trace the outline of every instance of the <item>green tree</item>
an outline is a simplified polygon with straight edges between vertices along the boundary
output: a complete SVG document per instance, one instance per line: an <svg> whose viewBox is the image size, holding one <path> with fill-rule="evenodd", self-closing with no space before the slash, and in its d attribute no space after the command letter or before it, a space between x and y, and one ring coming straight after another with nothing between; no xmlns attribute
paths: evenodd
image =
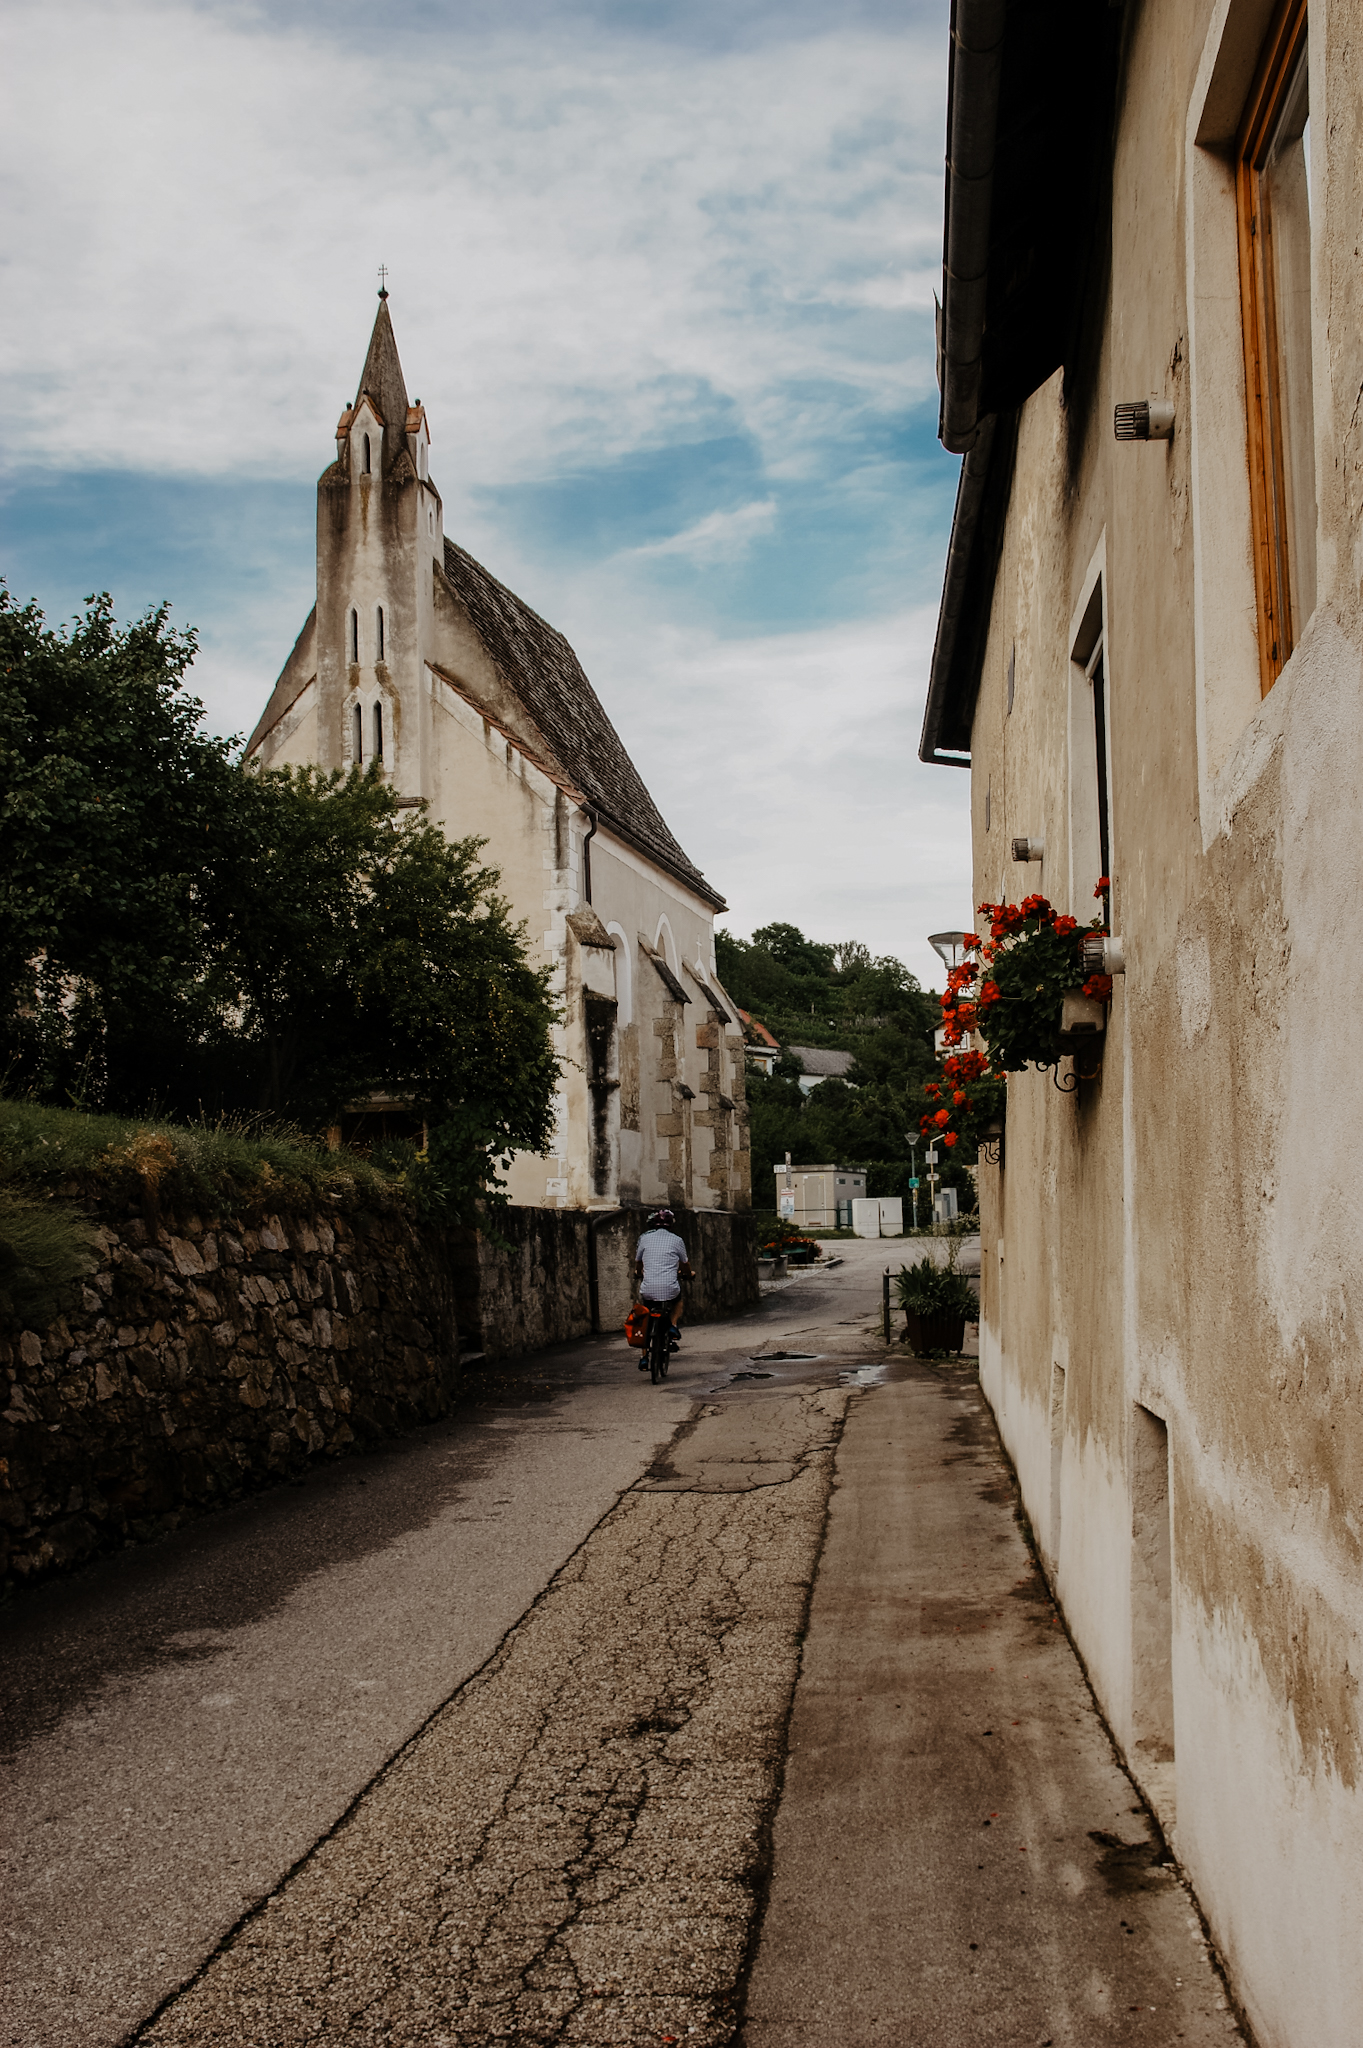
<svg viewBox="0 0 1363 2048"><path fill-rule="evenodd" d="M761 928L750 941L717 934L717 964L721 980L737 1004L759 1017L781 1043L833 1047L854 1053L848 1080L826 1079L804 1095L795 1061L784 1058L770 1077L753 1073L749 1082L754 1203L768 1209L774 1202L773 1171L789 1150L796 1160L868 1167L873 1192L907 1194L912 1154L907 1138L919 1135L921 1117L935 1105L922 1092L939 1072L932 1044L941 1006L893 956L875 956L857 939L822 947L789 923ZM942 1153L938 1179L970 1199L969 1158L957 1159Z"/></svg>
<svg viewBox="0 0 1363 2048"><path fill-rule="evenodd" d="M18 607L0 584L0 1073L58 1098L125 1094L159 1069L158 1048L197 1035L206 936L198 898L234 773L228 743L201 733L202 706L180 686L195 652L195 635L170 629L164 605L127 628L117 627L108 595L90 599L85 616L66 631L50 630L36 604Z"/></svg>
<svg viewBox="0 0 1363 2048"><path fill-rule="evenodd" d="M322 1121L377 1087L396 1094L432 1123L473 1120L492 1150L544 1149L558 1070L551 1046L547 973L528 966L523 932L511 923L496 871L480 864L478 840L451 842L422 813L403 812L376 770L326 773L306 768L243 775L237 794L238 860L220 873L206 909L214 937L214 986L225 1039L246 1067L258 1106Z"/></svg>
<svg viewBox="0 0 1363 2048"><path fill-rule="evenodd" d="M377 774L245 770L202 728L202 706L182 688L195 637L168 629L165 607L122 629L102 596L70 631L52 632L34 604L18 609L0 589L0 1074L42 1099L141 1112L153 1102L178 1113L249 1107L317 1126L376 1088L398 1095L439 1131L440 1184L460 1196L491 1185L496 1157L547 1144L558 1068L551 1046L552 1002L474 840L451 843L422 814L405 813Z"/></svg>

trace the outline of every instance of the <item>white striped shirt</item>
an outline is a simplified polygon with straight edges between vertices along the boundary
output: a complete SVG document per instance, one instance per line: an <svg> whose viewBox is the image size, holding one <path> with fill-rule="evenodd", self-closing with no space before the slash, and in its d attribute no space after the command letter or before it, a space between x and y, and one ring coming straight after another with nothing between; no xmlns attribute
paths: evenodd
<svg viewBox="0 0 1363 2048"><path fill-rule="evenodd" d="M680 1237L668 1229L660 1228L645 1232L638 1242L636 1257L643 1267L641 1294L644 1298L658 1302L671 1302L679 1295L678 1266L687 1260L686 1247Z"/></svg>

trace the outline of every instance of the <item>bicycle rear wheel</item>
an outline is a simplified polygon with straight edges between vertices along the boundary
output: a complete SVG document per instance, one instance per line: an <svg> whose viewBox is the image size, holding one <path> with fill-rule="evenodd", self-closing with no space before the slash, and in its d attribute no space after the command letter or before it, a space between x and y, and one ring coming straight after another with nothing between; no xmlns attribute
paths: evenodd
<svg viewBox="0 0 1363 2048"><path fill-rule="evenodd" d="M657 1385L666 1372L666 1339L663 1318L659 1315L651 1315L648 1333L649 1359L651 1384Z"/></svg>

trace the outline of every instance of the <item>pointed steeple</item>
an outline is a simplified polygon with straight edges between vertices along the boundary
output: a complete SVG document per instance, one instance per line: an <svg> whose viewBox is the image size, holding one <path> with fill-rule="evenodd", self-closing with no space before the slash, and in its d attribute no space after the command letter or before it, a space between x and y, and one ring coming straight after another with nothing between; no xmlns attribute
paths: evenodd
<svg viewBox="0 0 1363 2048"><path fill-rule="evenodd" d="M357 393L357 405L360 395L367 391L384 422L384 469L406 445L408 399L385 292L381 299Z"/></svg>

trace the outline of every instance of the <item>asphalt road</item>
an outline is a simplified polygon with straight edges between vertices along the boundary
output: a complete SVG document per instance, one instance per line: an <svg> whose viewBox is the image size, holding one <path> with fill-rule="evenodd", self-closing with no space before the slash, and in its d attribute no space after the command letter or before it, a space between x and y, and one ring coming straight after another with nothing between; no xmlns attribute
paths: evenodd
<svg viewBox="0 0 1363 2048"><path fill-rule="evenodd" d="M496 1376L459 1415L28 1597L6 1616L6 2041L14 2048L110 2048L125 2041L253 2047L318 2040L419 2048L498 2042L822 2044L1225 2040L1230 2020L1187 1899L1120 1770L1017 1533L1010 1480L969 1370L932 1371L886 1355L879 1336L879 1277L889 1246L853 1244L837 1270L792 1279L747 1319L688 1331L668 1385L654 1390L619 1339L560 1348ZM1012 1900L1012 1858L1031 1873Z"/></svg>

